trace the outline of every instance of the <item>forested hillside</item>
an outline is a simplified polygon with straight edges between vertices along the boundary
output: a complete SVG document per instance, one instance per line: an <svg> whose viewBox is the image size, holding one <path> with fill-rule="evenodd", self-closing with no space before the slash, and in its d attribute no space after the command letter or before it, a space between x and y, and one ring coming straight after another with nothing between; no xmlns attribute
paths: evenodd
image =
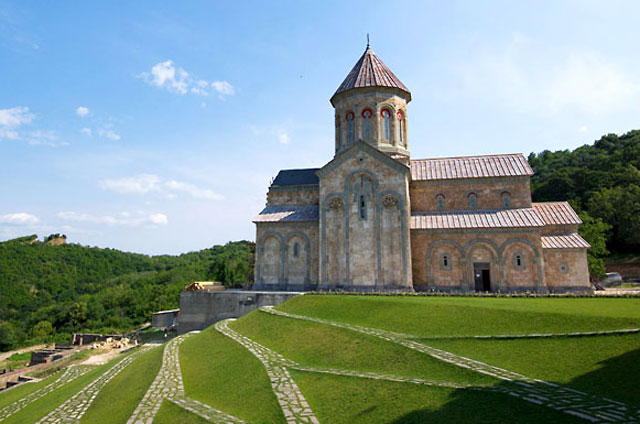
<svg viewBox="0 0 640 424"><path fill-rule="evenodd" d="M590 250L590 262L607 254L604 244L605 239L608 250L620 253L634 253L640 251L640 130L633 130L621 136L614 134L604 136L592 145L585 145L572 151L567 150L552 152L547 150L537 154L531 153L528 159L535 172L532 182L533 201L569 200L579 212L585 224L581 228L581 234L595 247ZM591 269L597 273L598 269Z"/></svg>
<svg viewBox="0 0 640 424"><path fill-rule="evenodd" d="M223 282L227 287L238 286L247 282L248 242L241 241L175 256L149 256L74 244L56 245L35 241L36 236L29 236L0 243L0 350L7 350L27 343L54 340L66 341L69 333L79 331L106 332L131 329L149 320L153 311L177 307L181 289L190 282L198 280L214 280Z"/></svg>

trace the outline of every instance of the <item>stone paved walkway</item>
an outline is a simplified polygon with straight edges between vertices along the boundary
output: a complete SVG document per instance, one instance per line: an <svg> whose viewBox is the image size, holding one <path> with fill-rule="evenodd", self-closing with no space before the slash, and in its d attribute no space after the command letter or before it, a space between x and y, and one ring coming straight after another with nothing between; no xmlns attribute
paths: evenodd
<svg viewBox="0 0 640 424"><path fill-rule="evenodd" d="M561 411L595 423L640 423L640 409L630 407L620 402L596 396L552 383L530 377L438 349L410 340L418 337L410 335L337 322L311 317L283 312L268 306L260 308L261 311L276 315L318 323L346 329L383 339L429 355L445 362L491 376L506 382L508 384L496 386L496 389L529 402Z"/></svg>
<svg viewBox="0 0 640 424"><path fill-rule="evenodd" d="M126 357L117 363L66 401L37 422L36 424L78 423L91 405L102 388L140 355L150 349L149 347L141 347L135 352Z"/></svg>
<svg viewBox="0 0 640 424"><path fill-rule="evenodd" d="M287 421L287 423L311 423L318 424L319 422L307 402L302 393L288 371L287 366L295 365L294 363L275 352L232 330L228 327L228 323L233 320L224 320L215 324L215 328L220 332L238 342L246 348L261 361L264 366L271 381L272 387Z"/></svg>
<svg viewBox="0 0 640 424"><path fill-rule="evenodd" d="M165 399L213 423L243 423L243 421L195 400L186 397L182 377L179 360L179 346L191 333L176 337L167 343L164 349L161 369L132 415L126 424L151 424L160 407Z"/></svg>
<svg viewBox="0 0 640 424"><path fill-rule="evenodd" d="M78 365L68 367L57 379L41 388L31 393L9 405L6 406L0 410L0 422L11 416L30 404L65 385L95 368L95 366Z"/></svg>

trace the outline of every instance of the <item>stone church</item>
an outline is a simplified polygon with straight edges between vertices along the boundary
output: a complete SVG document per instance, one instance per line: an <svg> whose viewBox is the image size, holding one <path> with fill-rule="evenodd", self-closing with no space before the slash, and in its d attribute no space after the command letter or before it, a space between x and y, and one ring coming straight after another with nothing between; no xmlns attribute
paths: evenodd
<svg viewBox="0 0 640 424"><path fill-rule="evenodd" d="M502 291L562 292L590 290L586 251L591 246L576 232L581 220L567 202L532 203L530 181L533 171L522 154L509 154L418 159L410 158L408 104L411 100L411 92L368 47L330 100L335 110L335 156L323 168L281 170L269 186L266 206L254 220L257 228L254 290L447 291Z"/></svg>

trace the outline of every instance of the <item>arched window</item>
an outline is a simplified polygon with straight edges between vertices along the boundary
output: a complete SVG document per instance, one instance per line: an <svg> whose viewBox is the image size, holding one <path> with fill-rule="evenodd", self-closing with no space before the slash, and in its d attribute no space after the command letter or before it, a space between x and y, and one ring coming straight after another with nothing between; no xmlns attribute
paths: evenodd
<svg viewBox="0 0 640 424"><path fill-rule="evenodd" d="M381 111L381 115L383 119L383 129L384 139L389 140L390 140L391 128L391 113L388 109L384 109Z"/></svg>
<svg viewBox="0 0 640 424"><path fill-rule="evenodd" d="M360 195L359 200L359 214L361 219L366 219L367 217L366 199L364 195Z"/></svg>
<svg viewBox="0 0 640 424"><path fill-rule="evenodd" d="M519 270L521 270L525 269L525 263L524 256L520 253L516 253L514 256L514 267Z"/></svg>
<svg viewBox="0 0 640 424"><path fill-rule="evenodd" d="M351 146L354 142L354 118L355 116L353 112L349 112L346 114L347 128L347 143Z"/></svg>
<svg viewBox="0 0 640 424"><path fill-rule="evenodd" d="M476 209L477 207L477 195L474 193L470 193L468 194L469 208L472 209Z"/></svg>
<svg viewBox="0 0 640 424"><path fill-rule="evenodd" d="M445 207L445 203L444 205L445 200L445 196L442 194L438 194L436 197L437 207L439 210L443 210Z"/></svg>
<svg viewBox="0 0 640 424"><path fill-rule="evenodd" d="M335 118L336 122L336 150L340 149L342 144L342 136L341 123L340 116L338 115L337 114Z"/></svg>
<svg viewBox="0 0 640 424"><path fill-rule="evenodd" d="M405 123L404 116L402 112L398 112L397 114L399 133L399 140L401 144L405 144Z"/></svg>
<svg viewBox="0 0 640 424"><path fill-rule="evenodd" d="M440 256L440 263L441 269L446 270L450 270L451 268L451 259L449 254L445 253Z"/></svg>
<svg viewBox="0 0 640 424"><path fill-rule="evenodd" d="M510 206L510 193L505 191L501 194L502 202L502 207L505 208L509 208Z"/></svg>
<svg viewBox="0 0 640 424"><path fill-rule="evenodd" d="M299 256L299 243L297 242L295 242L293 246L293 254L294 258L298 258Z"/></svg>
<svg viewBox="0 0 640 424"><path fill-rule="evenodd" d="M362 111L362 127L363 137L366 141L372 138L372 112L370 109L366 109Z"/></svg>

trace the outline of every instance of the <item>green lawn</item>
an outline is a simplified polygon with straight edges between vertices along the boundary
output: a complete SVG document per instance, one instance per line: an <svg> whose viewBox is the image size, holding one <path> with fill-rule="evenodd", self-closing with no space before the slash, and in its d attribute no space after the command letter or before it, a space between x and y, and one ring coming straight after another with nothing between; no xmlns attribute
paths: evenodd
<svg viewBox="0 0 640 424"><path fill-rule="evenodd" d="M252 423L285 423L283 414L272 391L271 384L262 363L240 344L218 332L212 326L199 334L188 337L180 346L180 359L186 395L222 411ZM169 409L174 410L178 406L172 405Z"/></svg>
<svg viewBox="0 0 640 424"><path fill-rule="evenodd" d="M296 297L277 307L283 311L365 326L412 334L422 337L454 335L480 335L605 330L640 327L640 298L494 298L450 297L322 295L305 295Z"/></svg>
<svg viewBox="0 0 640 424"><path fill-rule="evenodd" d="M153 424L208 424L209 422L201 417L182 408L166 400L164 400L156 416L153 421Z"/></svg>
<svg viewBox="0 0 640 424"><path fill-rule="evenodd" d="M56 380L62 375L63 371L59 371L59 372L49 377L38 382L32 383L26 383L16 387L4 392L0 392L0 409L16 401L41 388Z"/></svg>
<svg viewBox="0 0 640 424"><path fill-rule="evenodd" d="M292 371L292 375L305 395L320 422L333 424L404 423L526 423L548 423L552 422L575 423L585 422L548 408L542 408L504 394L421 386L412 384L361 379L296 371Z"/></svg>
<svg viewBox="0 0 640 424"><path fill-rule="evenodd" d="M326 325L277 316L258 311L254 311L231 324L231 328L252 339L303 365L330 368L365 371L435 380L474 384L491 384L497 381L491 377L448 364L416 351L373 337Z"/></svg>
<svg viewBox="0 0 640 424"><path fill-rule="evenodd" d="M115 377L101 390L81 421L81 423L125 423L131 415L153 381L161 366L164 344L142 354L137 358Z"/></svg>
<svg viewBox="0 0 640 424"><path fill-rule="evenodd" d="M499 340L426 340L426 344L464 356L485 362L533 377L568 385L580 390L640 406L640 391L637 386L640 379L640 334L627 335L571 338Z"/></svg>

